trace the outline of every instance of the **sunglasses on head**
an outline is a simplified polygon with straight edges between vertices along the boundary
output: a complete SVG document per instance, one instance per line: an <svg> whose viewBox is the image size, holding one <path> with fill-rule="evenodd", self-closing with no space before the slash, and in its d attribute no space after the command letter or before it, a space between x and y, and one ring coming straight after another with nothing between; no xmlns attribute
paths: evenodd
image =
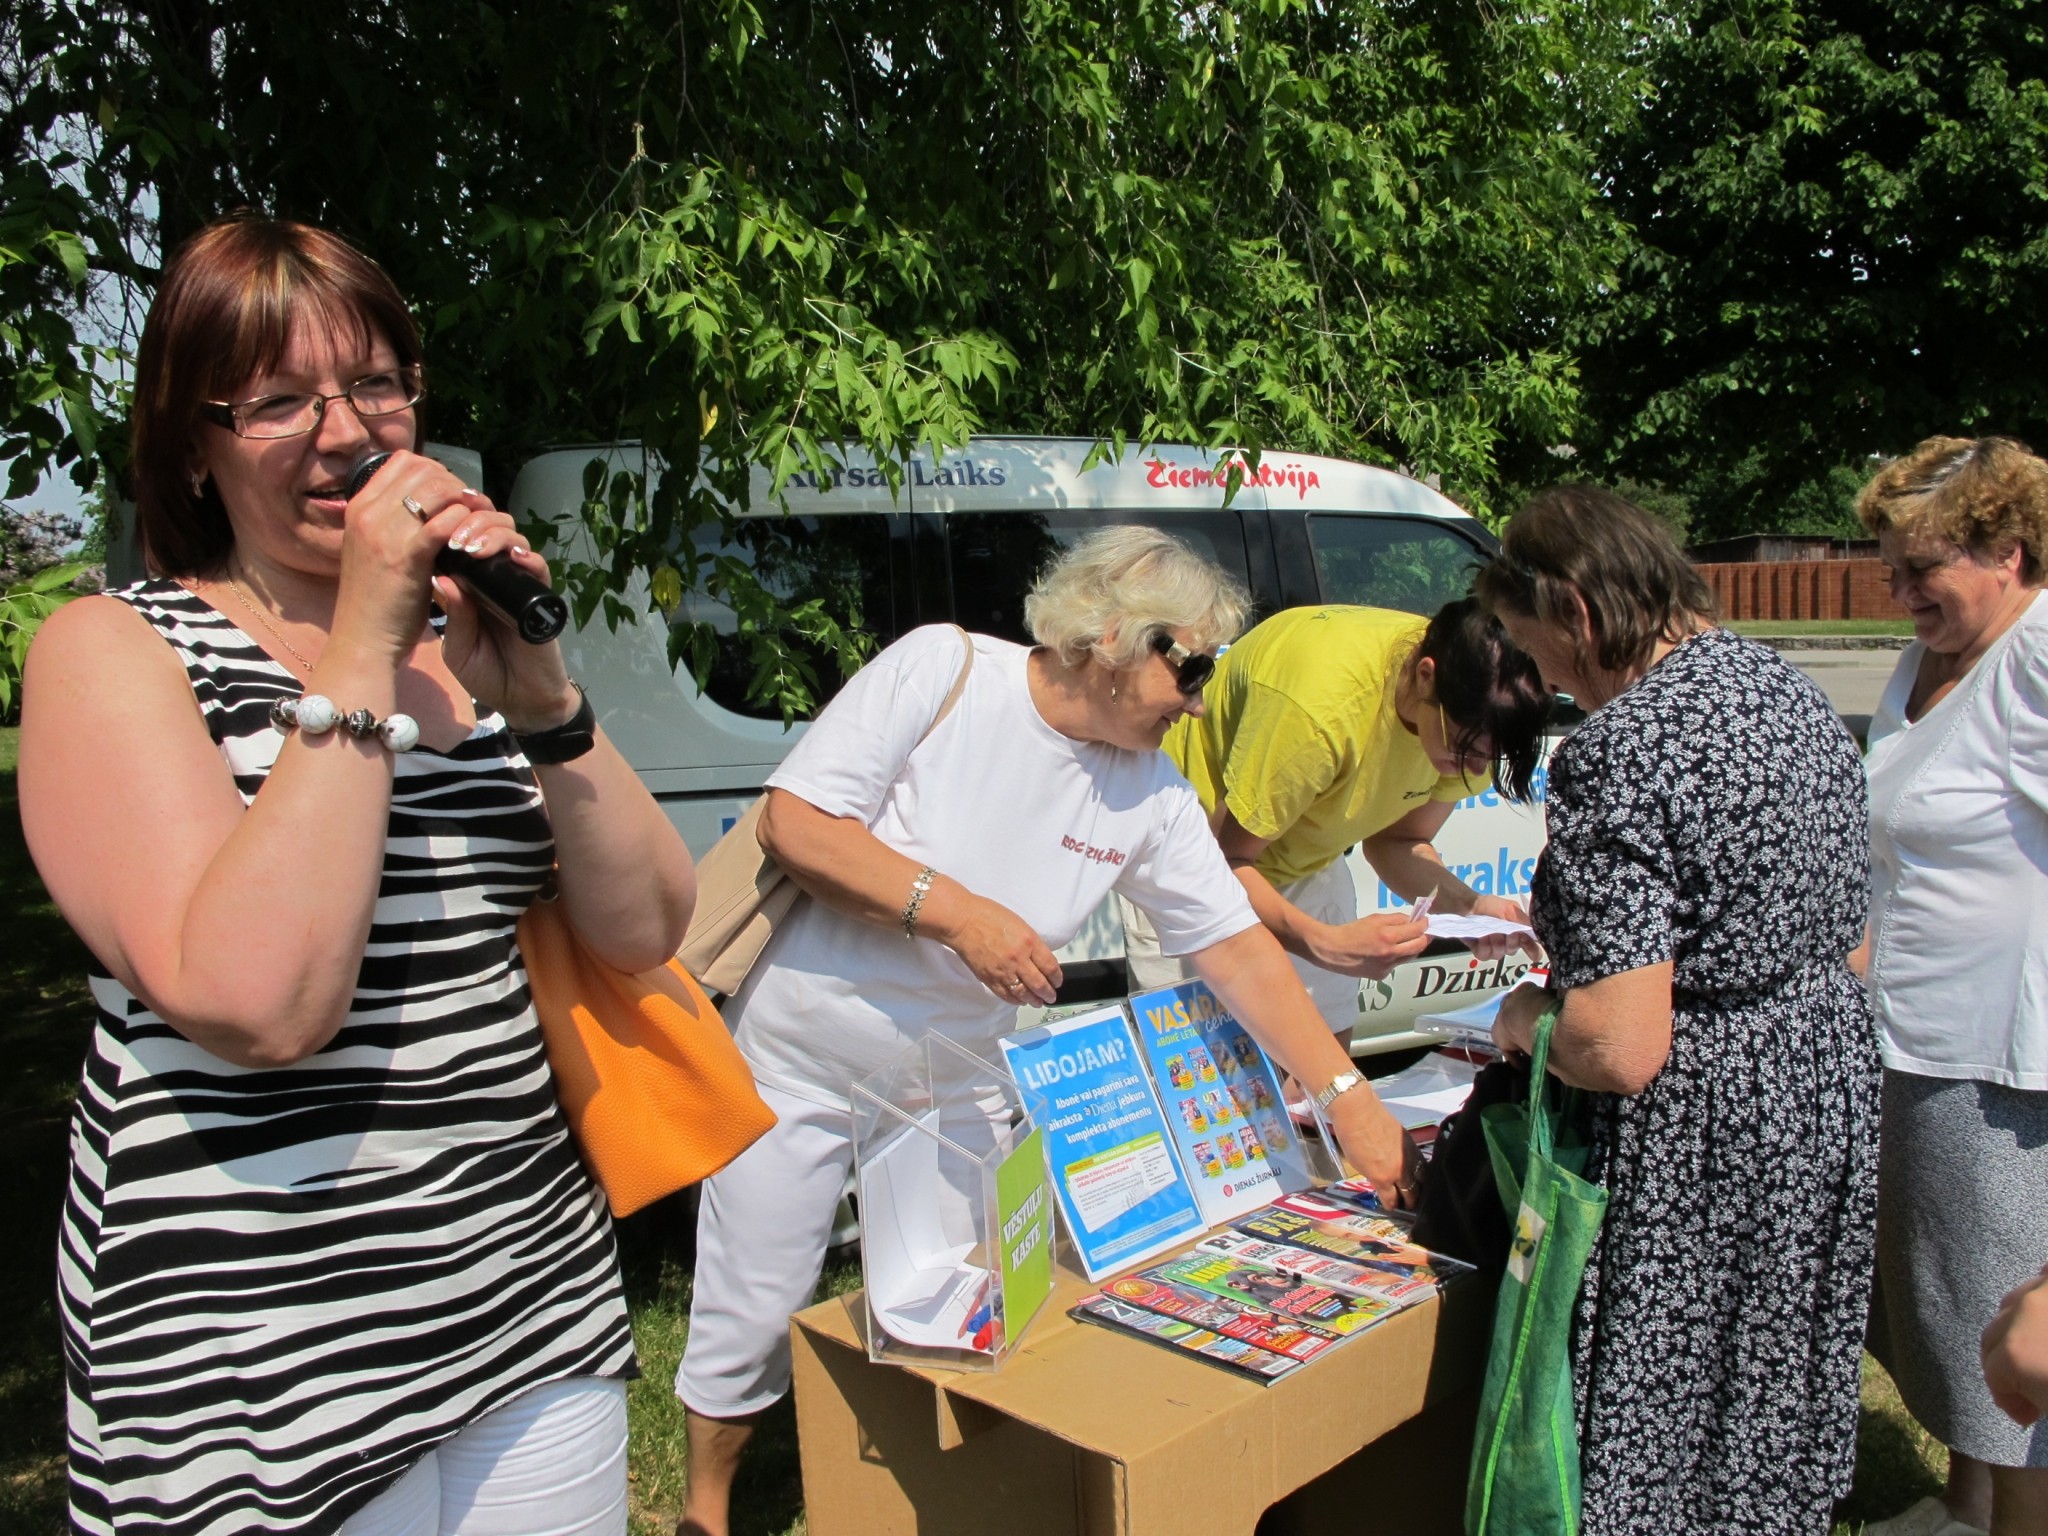
<svg viewBox="0 0 2048 1536"><path fill-rule="evenodd" d="M1193 651L1174 640L1168 632L1160 631L1152 635L1151 648L1166 660L1175 671L1178 689L1183 695L1192 696L1199 693L1214 674L1217 659L1213 654Z"/></svg>

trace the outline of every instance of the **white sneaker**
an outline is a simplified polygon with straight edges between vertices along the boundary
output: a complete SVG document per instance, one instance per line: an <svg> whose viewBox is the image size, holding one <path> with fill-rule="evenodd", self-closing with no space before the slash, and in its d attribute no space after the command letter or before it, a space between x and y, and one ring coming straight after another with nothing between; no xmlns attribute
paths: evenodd
<svg viewBox="0 0 2048 1536"><path fill-rule="evenodd" d="M1941 1499L1931 1496L1922 1499L1902 1513L1889 1519L1868 1524L1862 1528L1862 1536L1988 1536L1987 1532L1956 1520Z"/></svg>

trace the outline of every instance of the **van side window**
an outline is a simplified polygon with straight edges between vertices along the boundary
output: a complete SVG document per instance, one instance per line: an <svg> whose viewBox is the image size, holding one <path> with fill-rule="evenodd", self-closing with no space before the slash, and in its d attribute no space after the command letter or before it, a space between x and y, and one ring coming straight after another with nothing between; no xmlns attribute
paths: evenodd
<svg viewBox="0 0 2048 1536"><path fill-rule="evenodd" d="M890 560L888 520L881 514L790 515L741 519L733 542L724 541L717 523L702 524L693 533L704 567L713 558L736 558L751 566L762 584L786 607L818 600L834 615L848 615L882 647L899 637ZM692 589L674 614L677 622L710 621L718 638L706 694L724 709L753 718L780 719L777 709L747 698L756 666L732 608ZM813 666L817 701L821 707L844 685L837 667L801 641L796 648Z"/></svg>
<svg viewBox="0 0 2048 1536"><path fill-rule="evenodd" d="M952 513L946 516L947 564L952 587L954 620L967 629L1025 643L1030 639L1024 620L1024 599L1044 565L1085 534L1101 526L1134 524L1159 528L1173 534L1249 586L1243 527L1236 511L1118 509Z"/></svg>
<svg viewBox="0 0 2048 1536"><path fill-rule="evenodd" d="M1314 514L1309 518L1311 542L1323 601L1430 614L1468 591L1474 568L1486 558L1479 545L1448 526L1420 519L1370 514Z"/></svg>

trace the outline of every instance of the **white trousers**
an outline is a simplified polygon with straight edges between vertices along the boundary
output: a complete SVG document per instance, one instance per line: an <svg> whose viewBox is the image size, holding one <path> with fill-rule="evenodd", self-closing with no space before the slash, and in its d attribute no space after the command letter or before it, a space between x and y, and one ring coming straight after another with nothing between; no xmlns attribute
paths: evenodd
<svg viewBox="0 0 2048 1536"><path fill-rule="evenodd" d="M1152 990L1196 978L1186 959L1162 954L1159 939L1148 917L1121 896L1117 901L1123 919L1126 957L1134 990ZM1312 918L1325 923L1349 923L1360 917L1355 883L1345 860L1341 857L1320 871L1277 889L1283 897ZM1352 1028L1358 1023L1360 980L1324 969L1307 960L1290 954L1290 961L1317 1008L1333 1032Z"/></svg>
<svg viewBox="0 0 2048 1536"><path fill-rule="evenodd" d="M777 1124L734 1162L701 1185L694 1284L688 1334L675 1390L687 1407L708 1417L731 1418L767 1408L788 1392L791 1379L789 1318L811 1302L821 1273L836 1209L852 1164L851 1118L847 1109L825 1107L760 1083L759 1092L777 1117Z"/></svg>
<svg viewBox="0 0 2048 1536"><path fill-rule="evenodd" d="M620 1380L579 1377L536 1388L470 1425L426 1454L405 1476L356 1513L341 1528L339 1536L623 1536L627 1529L627 1425L625 1384Z"/></svg>

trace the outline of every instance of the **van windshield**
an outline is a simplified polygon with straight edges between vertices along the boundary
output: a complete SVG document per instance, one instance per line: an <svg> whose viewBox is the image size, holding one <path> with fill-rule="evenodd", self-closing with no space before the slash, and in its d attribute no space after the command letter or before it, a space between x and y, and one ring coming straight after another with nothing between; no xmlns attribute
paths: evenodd
<svg viewBox="0 0 2048 1536"><path fill-rule="evenodd" d="M1426 615L1467 594L1474 570L1487 556L1480 546L1450 523L1379 513L1311 514L1309 526L1319 586L1323 601L1393 609Z"/></svg>

